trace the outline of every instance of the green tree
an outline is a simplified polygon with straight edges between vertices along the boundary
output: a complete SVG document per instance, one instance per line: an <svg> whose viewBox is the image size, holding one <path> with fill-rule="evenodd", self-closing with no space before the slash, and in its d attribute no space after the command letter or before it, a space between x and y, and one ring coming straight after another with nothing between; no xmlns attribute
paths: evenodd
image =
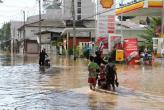
<svg viewBox="0 0 164 110"><path fill-rule="evenodd" d="M5 23L0 30L0 40L8 40L12 37L11 36L10 23Z"/></svg>
<svg viewBox="0 0 164 110"><path fill-rule="evenodd" d="M162 21L160 17L152 17L151 19L150 17L150 22L147 27L144 27L147 29L144 30L144 34L140 35L139 36L144 39L145 39L146 45L151 48L152 48L153 44L153 42L152 38L155 37L156 37L157 29L157 28L161 26L161 23Z"/></svg>
<svg viewBox="0 0 164 110"><path fill-rule="evenodd" d="M3 48L8 48L9 50L10 46L10 41L9 43L11 36L11 34L10 23L5 23L0 30L0 41L5 41L7 42L3 42L1 45L1 48L5 49Z"/></svg>

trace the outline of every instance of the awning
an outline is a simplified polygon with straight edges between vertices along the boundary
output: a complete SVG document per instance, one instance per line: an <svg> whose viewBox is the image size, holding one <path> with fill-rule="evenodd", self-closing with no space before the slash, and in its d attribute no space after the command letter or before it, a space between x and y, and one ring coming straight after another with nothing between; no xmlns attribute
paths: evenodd
<svg viewBox="0 0 164 110"><path fill-rule="evenodd" d="M121 16L119 15L128 16L161 16L162 14L163 1L161 0L148 0L139 2L126 6L125 6L122 8L117 9L116 11L116 15Z"/></svg>
<svg viewBox="0 0 164 110"><path fill-rule="evenodd" d="M41 34L54 33L61 33L61 34L64 32L64 28L54 28L52 29L43 30L42 29ZM41 32L37 32L36 35L39 35L40 33Z"/></svg>
<svg viewBox="0 0 164 110"><path fill-rule="evenodd" d="M97 29L93 28L75 28L75 31L78 32L88 32L95 31ZM63 32L62 31L62 35L66 35L68 33L66 32L71 33L73 32L73 28L65 28Z"/></svg>

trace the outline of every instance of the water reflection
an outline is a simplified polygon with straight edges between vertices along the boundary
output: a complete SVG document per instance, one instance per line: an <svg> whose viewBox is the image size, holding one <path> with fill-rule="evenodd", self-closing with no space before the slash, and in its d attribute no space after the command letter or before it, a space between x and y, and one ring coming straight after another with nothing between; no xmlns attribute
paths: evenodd
<svg viewBox="0 0 164 110"><path fill-rule="evenodd" d="M100 109L105 110L109 109L110 110L115 110L117 106L117 102L116 99L117 101L117 96L115 95L108 94L104 94L100 92L96 92L94 93L90 93L88 98L89 102L88 102L90 107L93 108L90 110L96 110Z"/></svg>
<svg viewBox="0 0 164 110"><path fill-rule="evenodd" d="M155 110L164 109L164 81L163 79L164 75L163 71L164 71L163 65L148 66L140 65L129 65L131 66L123 65L117 65L118 69L118 74L120 85L116 93L105 92L97 90L98 91L91 91L88 86L87 79L88 75L87 66L88 61L84 59L78 59L75 62L71 59L60 56L59 57L55 56L51 57L51 68L43 67L39 67L38 62L37 56L33 56L21 57L17 56L13 57L13 59L8 56L1 55L0 58L0 108L2 109L29 110L101 110L141 110L146 109L151 110L151 109Z"/></svg>
<svg viewBox="0 0 164 110"><path fill-rule="evenodd" d="M27 56L23 56L17 55L19 56L13 55L15 56L5 55L0 55L0 64L1 66L5 66L20 65L32 63L35 63L35 65L38 61L38 56L37 58L38 55Z"/></svg>

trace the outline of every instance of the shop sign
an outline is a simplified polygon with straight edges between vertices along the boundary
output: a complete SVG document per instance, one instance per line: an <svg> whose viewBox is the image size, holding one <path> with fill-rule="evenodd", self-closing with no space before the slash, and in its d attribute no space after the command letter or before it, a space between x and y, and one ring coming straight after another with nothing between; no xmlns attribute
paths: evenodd
<svg viewBox="0 0 164 110"><path fill-rule="evenodd" d="M137 38L126 38L128 39L124 39L124 44L125 58L127 63L130 64L136 64L136 61L139 60L139 55L138 46L138 42Z"/></svg>
<svg viewBox="0 0 164 110"><path fill-rule="evenodd" d="M123 61L124 57L124 51L122 50L118 50L117 48L116 53L116 61Z"/></svg>
<svg viewBox="0 0 164 110"><path fill-rule="evenodd" d="M103 8L111 8L114 3L114 1L112 0L100 0L100 2Z"/></svg>

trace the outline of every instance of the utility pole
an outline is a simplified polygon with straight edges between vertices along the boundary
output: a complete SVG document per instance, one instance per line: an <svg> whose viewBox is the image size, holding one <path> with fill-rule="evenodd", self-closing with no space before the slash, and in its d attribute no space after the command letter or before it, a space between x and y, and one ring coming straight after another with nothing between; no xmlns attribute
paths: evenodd
<svg viewBox="0 0 164 110"><path fill-rule="evenodd" d="M23 22L24 20L23 25L23 36L24 48L23 52L25 55L26 51L26 47L25 34L25 11L23 11L23 20L24 18Z"/></svg>
<svg viewBox="0 0 164 110"><path fill-rule="evenodd" d="M161 32L163 36L164 32L164 0L162 2L162 7L163 5L162 10L162 19L161 28Z"/></svg>
<svg viewBox="0 0 164 110"><path fill-rule="evenodd" d="M163 5L162 10L162 17L161 30L161 35L162 33L161 37L164 37L164 5L164 0L162 0L162 7ZM162 51L164 48L164 38L163 39L163 44ZM163 54L163 52L161 52L162 56L162 59L164 57ZM163 64L163 59L162 62Z"/></svg>
<svg viewBox="0 0 164 110"><path fill-rule="evenodd" d="M75 2L76 1L72 0L72 11L73 25L73 56L75 61L76 59L76 50L75 52L76 48L76 35L75 22L76 24L75 17Z"/></svg>
<svg viewBox="0 0 164 110"><path fill-rule="evenodd" d="M39 50L41 53L41 1L40 0L38 1L39 3Z"/></svg>
<svg viewBox="0 0 164 110"><path fill-rule="evenodd" d="M122 45L124 40L123 31L123 24L122 26L123 18L123 13L121 13L121 23L120 21L121 25L121 39ZM123 7L124 2L123 1L125 0L121 0L121 10L123 10L123 9L124 5Z"/></svg>

